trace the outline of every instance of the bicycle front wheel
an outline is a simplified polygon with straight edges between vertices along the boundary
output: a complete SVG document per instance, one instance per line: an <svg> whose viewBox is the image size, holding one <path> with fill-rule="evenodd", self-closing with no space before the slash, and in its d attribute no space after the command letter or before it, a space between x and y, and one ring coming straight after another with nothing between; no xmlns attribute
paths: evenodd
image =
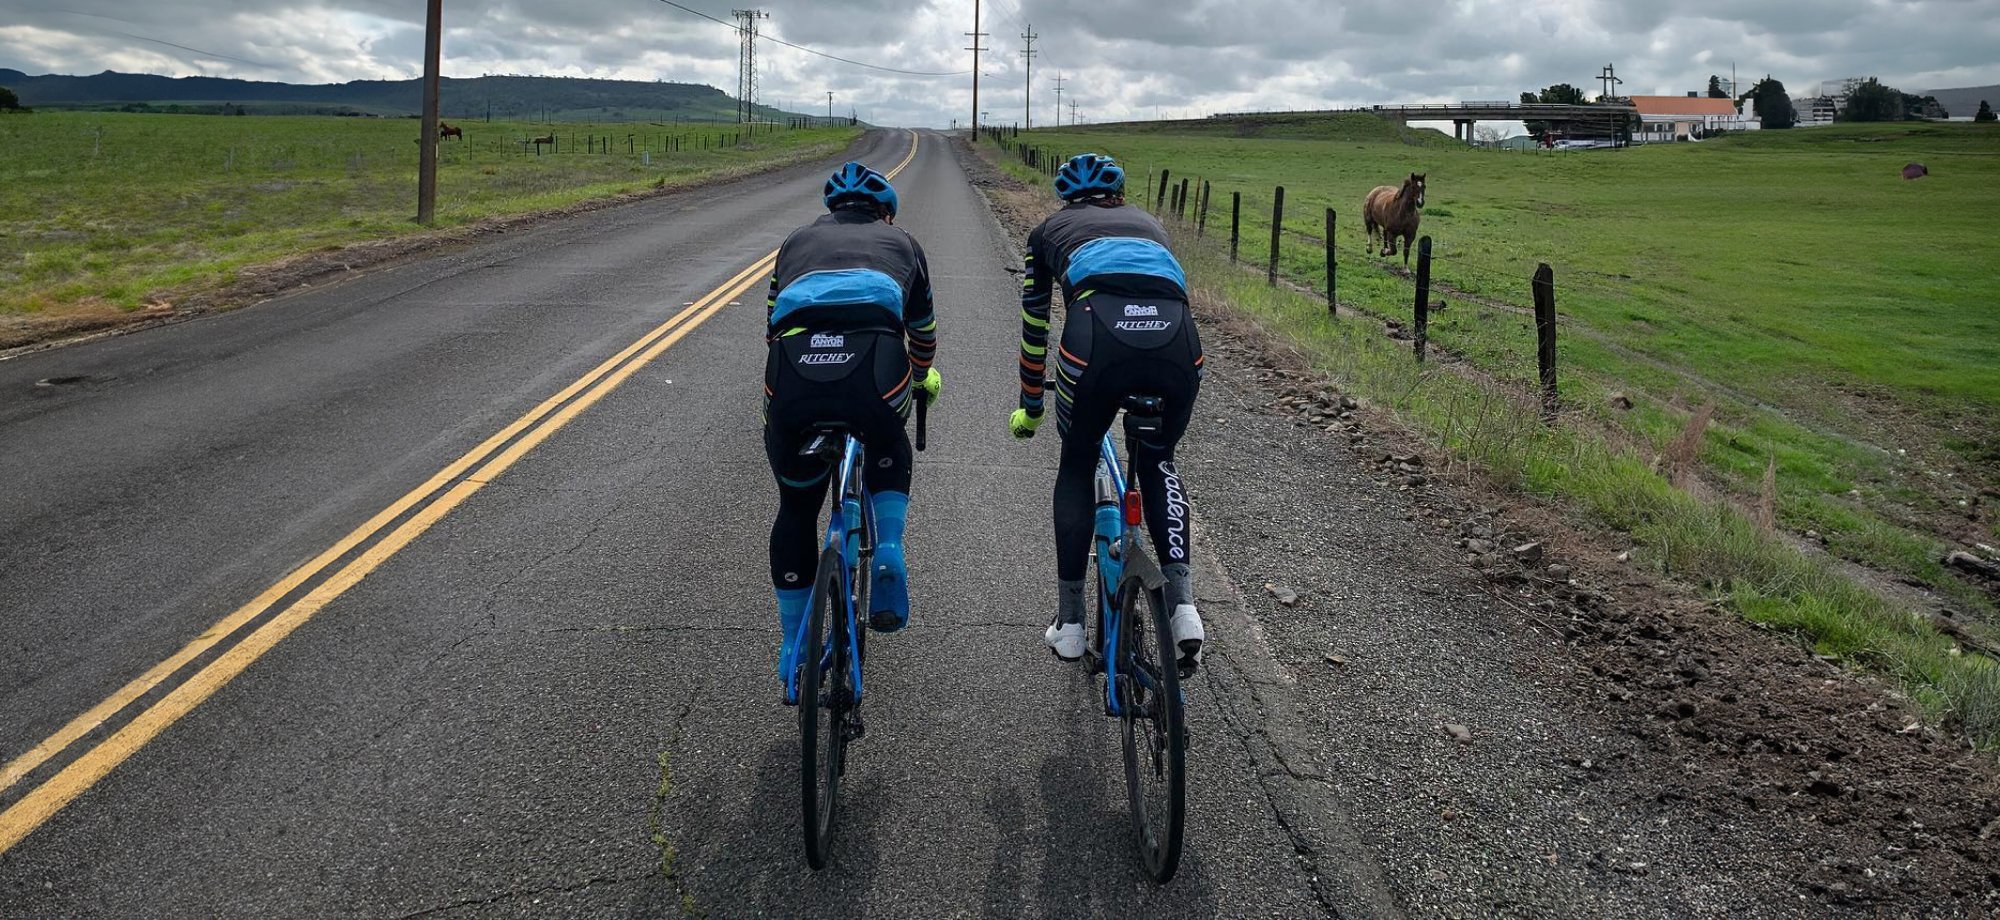
<svg viewBox="0 0 2000 920"><path fill-rule="evenodd" d="M846 738L842 723L852 695L841 692L851 683L847 665L845 562L836 548L828 547L821 556L809 611L807 642L800 652L799 715L801 746L800 779L805 850L808 863L815 870L825 867L833 836L839 779L843 768Z"/></svg>
<svg viewBox="0 0 2000 920"><path fill-rule="evenodd" d="M1147 873L1162 885L1175 875L1183 846L1185 807L1185 745L1184 704L1178 683L1177 656L1162 592L1148 589L1136 576L1122 581L1117 596L1121 627L1113 674L1120 685L1121 721L1125 773L1136 844Z"/></svg>

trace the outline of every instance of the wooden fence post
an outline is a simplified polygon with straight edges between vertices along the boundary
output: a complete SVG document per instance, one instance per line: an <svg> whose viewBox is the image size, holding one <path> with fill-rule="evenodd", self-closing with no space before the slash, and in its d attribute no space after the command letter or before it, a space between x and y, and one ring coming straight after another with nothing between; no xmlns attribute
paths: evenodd
<svg viewBox="0 0 2000 920"><path fill-rule="evenodd" d="M1232 209L1229 252L1231 264L1237 263L1240 234L1241 192L1232 192Z"/></svg>
<svg viewBox="0 0 2000 920"><path fill-rule="evenodd" d="M1416 359L1420 364L1425 360L1426 354L1432 242L1430 236L1426 235L1418 239L1418 250L1415 305L1414 310L1414 350Z"/></svg>
<svg viewBox="0 0 2000 920"><path fill-rule="evenodd" d="M1160 212L1161 208L1165 201L1169 184L1170 170L1162 168L1160 176L1160 186L1158 190L1158 195L1154 209L1156 213Z"/></svg>
<svg viewBox="0 0 2000 920"><path fill-rule="evenodd" d="M1540 263L1533 278L1532 287L1535 311L1538 345L1538 360L1543 400L1543 416L1545 421L1555 421L1558 405L1558 395L1556 373L1556 313L1552 269L1545 263Z"/></svg>
<svg viewBox="0 0 2000 920"><path fill-rule="evenodd" d="M1327 308L1330 315L1337 315L1336 279L1335 230L1336 215L1334 208L1328 207L1325 212L1325 259L1327 298Z"/></svg>
<svg viewBox="0 0 2000 920"><path fill-rule="evenodd" d="M1198 201L1198 213L1196 223L1196 235L1197 239L1201 238L1205 230L1206 219L1208 215L1211 190L1210 182L1204 179Z"/></svg>
<svg viewBox="0 0 2000 920"><path fill-rule="evenodd" d="M1178 203L1176 219L1184 221L1188 206L1189 188L1189 181L1186 177L1180 182Z"/></svg>
<svg viewBox="0 0 2000 920"><path fill-rule="evenodd" d="M1275 190L1272 220L1270 258L1267 274L1267 283L1275 286L1280 250L1284 196L1284 186L1277 186Z"/></svg>

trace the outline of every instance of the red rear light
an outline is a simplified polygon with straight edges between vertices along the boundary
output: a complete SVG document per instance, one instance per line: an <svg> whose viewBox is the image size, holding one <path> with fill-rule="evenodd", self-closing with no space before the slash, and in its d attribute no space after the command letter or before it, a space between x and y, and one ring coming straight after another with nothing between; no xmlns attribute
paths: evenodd
<svg viewBox="0 0 2000 920"><path fill-rule="evenodd" d="M1127 526L1135 527L1141 524L1143 520L1143 508L1139 491L1135 489L1129 489L1124 495L1124 521Z"/></svg>

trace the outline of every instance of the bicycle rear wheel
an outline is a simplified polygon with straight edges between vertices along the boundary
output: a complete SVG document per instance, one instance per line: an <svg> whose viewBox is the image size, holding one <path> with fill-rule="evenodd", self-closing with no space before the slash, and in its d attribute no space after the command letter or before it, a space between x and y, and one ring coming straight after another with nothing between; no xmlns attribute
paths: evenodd
<svg viewBox="0 0 2000 920"><path fill-rule="evenodd" d="M1184 703L1178 686L1177 655L1162 594L1157 590L1148 590L1136 576L1124 579L1118 591L1121 631L1113 674L1120 683L1121 721L1125 771L1136 844L1147 872L1158 884L1170 881L1177 869L1183 845L1185 806L1185 752Z"/></svg>
<svg viewBox="0 0 2000 920"><path fill-rule="evenodd" d="M830 850L835 822L839 778L844 768L846 737L843 727L846 710L852 699L848 655L844 560L837 549L829 546L821 555L811 603L806 645L800 652L799 715L801 746L800 782L805 848L808 864L815 870L825 867Z"/></svg>

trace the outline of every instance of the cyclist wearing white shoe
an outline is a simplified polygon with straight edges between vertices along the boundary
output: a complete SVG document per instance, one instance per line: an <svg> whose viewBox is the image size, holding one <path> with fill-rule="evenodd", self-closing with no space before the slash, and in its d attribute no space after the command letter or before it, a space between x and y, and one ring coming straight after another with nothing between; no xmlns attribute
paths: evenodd
<svg viewBox="0 0 2000 920"><path fill-rule="evenodd" d="M1184 271L1168 249L1166 231L1150 213L1124 203L1124 171L1109 157L1085 153L1068 160L1055 179L1056 191L1067 204L1029 234L1025 264L1020 405L1009 421L1015 438L1032 437L1042 420L1053 288L1060 283L1066 312L1054 373L1058 429L1063 441L1053 501L1059 590L1057 614L1043 636L1057 656L1071 661L1084 655L1085 577L1093 529L1093 480L1100 442L1129 394L1161 397L1163 423L1156 440L1128 444L1152 543L1164 573L1173 634L1185 669L1199 662L1205 635L1190 583L1191 537L1187 491L1174 466L1174 450L1191 419L1205 360L1190 311Z"/></svg>

